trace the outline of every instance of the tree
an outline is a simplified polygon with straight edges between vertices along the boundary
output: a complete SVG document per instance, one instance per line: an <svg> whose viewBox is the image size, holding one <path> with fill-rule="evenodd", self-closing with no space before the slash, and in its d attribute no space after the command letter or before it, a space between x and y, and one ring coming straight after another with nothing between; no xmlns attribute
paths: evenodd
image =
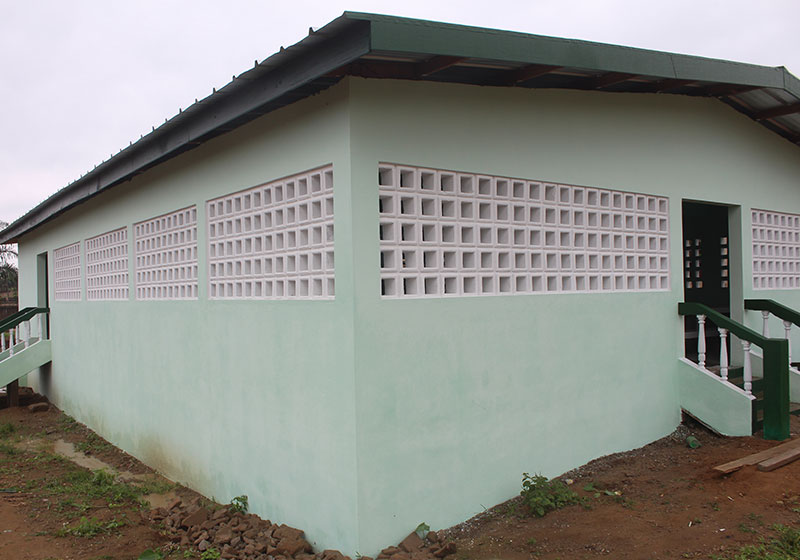
<svg viewBox="0 0 800 560"><path fill-rule="evenodd" d="M5 294L13 296L17 292L18 280L18 271L12 264L4 263L0 265L0 294Z"/></svg>
<svg viewBox="0 0 800 560"><path fill-rule="evenodd" d="M15 244L0 244L0 265L8 265L15 267L18 255ZM0 231L4 230L9 225L5 222L0 221Z"/></svg>

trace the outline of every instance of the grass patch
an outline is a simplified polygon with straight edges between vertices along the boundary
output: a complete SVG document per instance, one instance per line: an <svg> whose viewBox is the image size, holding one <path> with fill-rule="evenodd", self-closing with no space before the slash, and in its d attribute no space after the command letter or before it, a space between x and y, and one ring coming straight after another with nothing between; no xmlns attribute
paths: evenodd
<svg viewBox="0 0 800 560"><path fill-rule="evenodd" d="M537 475L532 476L527 473L523 473L521 494L523 502L534 516L541 517L552 511L571 505L581 503L581 498L558 479L550 480L543 476Z"/></svg>
<svg viewBox="0 0 800 560"><path fill-rule="evenodd" d="M178 485L163 479L153 479L138 481L131 483L140 491L142 495L159 494L164 494L175 489Z"/></svg>
<svg viewBox="0 0 800 560"><path fill-rule="evenodd" d="M16 430L14 425L8 422L0 423L0 439L5 439L14 434Z"/></svg>
<svg viewBox="0 0 800 560"><path fill-rule="evenodd" d="M47 482L44 488L48 493L56 495L67 494L74 500L85 500L102 499L106 501L110 507L125 505L140 505L140 498L145 492L143 488L135 485L118 482L112 473L101 470L93 472L82 469L76 469L61 477Z"/></svg>
<svg viewBox="0 0 800 560"><path fill-rule="evenodd" d="M15 446L10 443L6 441L0 441L0 453L1 453L7 456L14 456L19 454L21 452Z"/></svg>
<svg viewBox="0 0 800 560"><path fill-rule="evenodd" d="M742 548L735 556L729 557L733 560L797 560L800 556L800 530L781 525L775 525L771 528L777 533L777 536L770 539L766 539L762 538L760 543L756 545L749 545ZM714 557L719 560L724 557Z"/></svg>
<svg viewBox="0 0 800 560"><path fill-rule="evenodd" d="M73 418L67 415L62 413L57 422L59 428L61 432L67 433L72 432L78 429L79 425L77 421Z"/></svg>
<svg viewBox="0 0 800 560"><path fill-rule="evenodd" d="M60 500L56 506L56 511L64 514L69 517L76 517L84 514L92 507L89 503L76 501L72 498L65 498L67 499Z"/></svg>
<svg viewBox="0 0 800 560"><path fill-rule="evenodd" d="M78 524L72 527L66 527L56 531L55 536L60 537L72 536L88 538L92 538L98 535L114 531L126 525L126 521L120 521L115 518L107 522L100 522L93 518L82 517Z"/></svg>
<svg viewBox="0 0 800 560"><path fill-rule="evenodd" d="M113 446L102 438L93 432L88 432L84 440L75 444L76 449L85 453L98 453L111 449Z"/></svg>

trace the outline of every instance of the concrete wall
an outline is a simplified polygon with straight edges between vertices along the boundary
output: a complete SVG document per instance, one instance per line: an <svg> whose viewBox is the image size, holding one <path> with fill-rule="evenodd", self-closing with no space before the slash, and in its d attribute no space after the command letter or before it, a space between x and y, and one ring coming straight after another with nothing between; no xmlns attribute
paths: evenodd
<svg viewBox="0 0 800 560"><path fill-rule="evenodd" d="M730 436L748 436L752 434L752 400L741 389L723 381L717 376L702 370L696 365L685 359L680 360L678 376L680 406L693 416L720 434Z"/></svg>
<svg viewBox="0 0 800 560"><path fill-rule="evenodd" d="M792 145L715 100L668 96L490 88L413 82L353 80L352 87L353 168L356 313L355 318L360 550L366 554L402 537L423 521L438 529L456 523L518 493L523 471L553 476L605 454L634 448L670 433L681 419L677 383L683 341L676 303L682 300L681 198L741 205L745 245L749 243L750 206L800 213L800 152ZM648 293L580 294L401 300L380 300L376 167L385 162L632 191L670 197L672 291ZM736 272L749 280L751 251L747 248Z"/></svg>
<svg viewBox="0 0 800 560"><path fill-rule="evenodd" d="M36 254L191 204L198 204L200 300L170 302L52 303L53 368L34 382L60 406L126 450L170 476L222 501L246 492L256 513L304 528L317 545L370 555L403 537L423 521L436 529L449 526L519 493L522 471L554 476L598 456L637 447L671 432L681 419L678 380L683 341L677 303L682 299L681 198L729 204L740 220L742 259L730 259L741 297L771 297L800 308L800 295L781 291L754 294L750 286L749 211L751 207L800 212L798 149L717 101L673 96L491 88L386 80L348 79L334 88L227 134L71 211L28 236L21 243L22 306L36 304ZM671 290L657 292L380 300L376 167L382 161L662 195L670 198ZM223 302L206 300L205 200L327 163L335 165L336 299L328 302Z"/></svg>
<svg viewBox="0 0 800 560"><path fill-rule="evenodd" d="M342 86L282 110L210 142L76 208L21 241L22 304L36 304L36 254L50 250L53 367L49 375L34 381L62 409L160 472L222 502L247 493L253 511L274 520L306 528L310 541L347 550L356 549L354 401L352 319L352 282L348 264L350 257L349 147L347 86ZM205 200L329 163L334 164L337 291L335 301L208 301L207 296ZM195 301L168 301L54 302L52 291L52 249L183 207L198 205L199 299Z"/></svg>

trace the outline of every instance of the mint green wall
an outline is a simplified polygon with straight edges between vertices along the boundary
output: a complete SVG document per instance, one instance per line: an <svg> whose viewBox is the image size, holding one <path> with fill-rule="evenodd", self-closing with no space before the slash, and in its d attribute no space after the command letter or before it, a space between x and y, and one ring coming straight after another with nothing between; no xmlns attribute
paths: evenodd
<svg viewBox="0 0 800 560"><path fill-rule="evenodd" d="M752 434L752 402L742 391L727 383L721 382L719 378L697 369L687 360L682 360L679 364L678 371L679 401L682 408L720 434L730 436L748 436Z"/></svg>
<svg viewBox="0 0 800 560"><path fill-rule="evenodd" d="M682 299L681 197L743 206L745 244L749 243L749 206L800 212L800 153L797 148L716 100L673 96L478 87L450 84L354 79L351 86L352 122L356 309L355 320L360 549L365 555L401 538L424 520L436 529L452 525L518 493L522 471L554 476L601 455L636 447L670 433L680 420L677 378L683 339L676 304ZM573 294L442 299L380 300L376 168L380 161L617 189L670 196L672 290L668 292L577 295ZM750 279L749 247L740 273Z"/></svg>
<svg viewBox="0 0 800 560"><path fill-rule="evenodd" d="M146 302L53 302L51 252L52 373L35 382L56 404L122 448L169 476L225 503L238 494L248 494L252 511L274 520L305 528L311 541L348 550L356 549L354 400L352 318L353 301L350 269L350 185L347 86L343 85L272 114L183 155L71 211L21 241L22 305L35 304L35 254L193 204L198 206L199 301ZM207 301L205 200L332 162L335 170L336 297L334 301Z"/></svg>
<svg viewBox="0 0 800 560"><path fill-rule="evenodd" d="M148 172L127 185L100 196L25 237L21 244L22 304L36 303L35 254L192 204L198 204L200 299L180 302L53 303L53 368L35 382L60 406L145 462L221 501L246 492L256 513L304 528L317 546L370 555L402 538L423 521L438 529L459 522L519 492L522 471L554 476L601 455L637 447L671 432L680 420L679 372L683 341L677 303L682 299L681 197L741 206L742 258L732 277L744 277L743 297L771 297L800 308L800 297L793 292L753 293L750 283L750 207L800 212L798 149L718 101L674 96L496 88L386 80L348 79L326 92L269 115ZM535 179L668 196L670 204L672 290L667 292L545 295L403 300L380 300L376 169L379 161ZM205 200L331 162L335 165L336 300L324 302L212 302L206 300Z"/></svg>

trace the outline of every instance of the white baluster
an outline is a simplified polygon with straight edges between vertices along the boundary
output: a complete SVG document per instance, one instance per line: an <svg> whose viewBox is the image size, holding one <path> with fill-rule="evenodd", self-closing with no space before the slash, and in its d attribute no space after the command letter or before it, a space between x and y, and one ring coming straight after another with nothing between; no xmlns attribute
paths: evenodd
<svg viewBox="0 0 800 560"><path fill-rule="evenodd" d="M701 368L705 368L706 348L705 332L704 328L706 317L705 315L697 315L698 325L698 363Z"/></svg>
<svg viewBox="0 0 800 560"><path fill-rule="evenodd" d="M37 333L37 337L36 335L37 340L42 340L42 327L41 314L37 314L36 319Z"/></svg>
<svg viewBox="0 0 800 560"><path fill-rule="evenodd" d="M12 328L9 332L10 336L9 345L9 356L13 356L14 354L15 338L15 328Z"/></svg>
<svg viewBox="0 0 800 560"><path fill-rule="evenodd" d="M6 333L4 332L0 332L0 352L4 352L6 349Z"/></svg>
<svg viewBox="0 0 800 560"><path fill-rule="evenodd" d="M752 394L752 371L751 356L750 352L751 344L749 341L743 340L741 342L744 353L744 371L743 375L744 383L744 389L747 394Z"/></svg>
<svg viewBox="0 0 800 560"><path fill-rule="evenodd" d="M28 348L30 340L30 323L31 322L27 321L21 324L21 330L23 334L24 348Z"/></svg>
<svg viewBox="0 0 800 560"><path fill-rule="evenodd" d="M727 348L727 340L728 330L723 328L717 328L720 335L720 375L723 380L727 381L728 379L729 364Z"/></svg>
<svg viewBox="0 0 800 560"><path fill-rule="evenodd" d="M768 320L770 313L769 311L763 310L761 312L763 320L763 326L762 333L765 338L770 338L770 336Z"/></svg>
<svg viewBox="0 0 800 560"><path fill-rule="evenodd" d="M792 322L784 320L783 322L785 333L785 339L787 340L789 361L790 367L792 362L792 352L790 334L791 329L792 325Z"/></svg>

